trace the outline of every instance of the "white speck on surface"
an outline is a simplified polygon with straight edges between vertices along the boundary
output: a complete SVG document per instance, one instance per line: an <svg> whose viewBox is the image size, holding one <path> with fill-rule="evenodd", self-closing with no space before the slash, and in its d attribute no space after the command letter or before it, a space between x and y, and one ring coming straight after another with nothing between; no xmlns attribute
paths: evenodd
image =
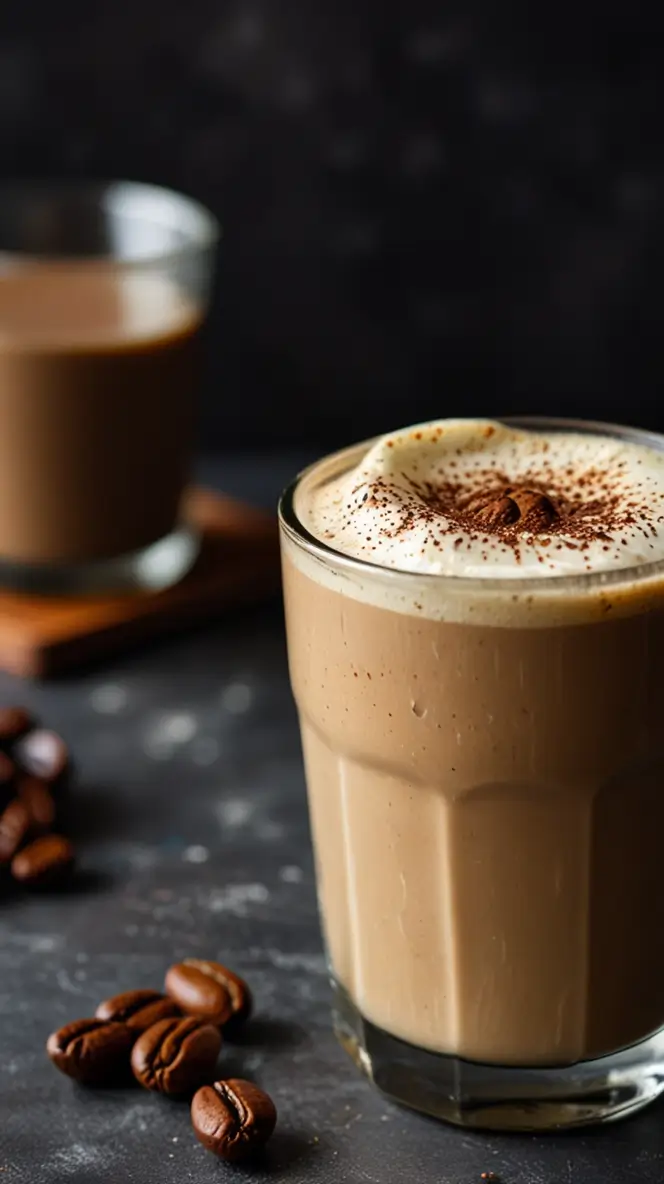
<svg viewBox="0 0 664 1184"><path fill-rule="evenodd" d="M279 872L280 879L285 883L292 883L294 884L301 883L303 878L303 872L300 867L293 865L288 865L281 868Z"/></svg>
<svg viewBox="0 0 664 1184"><path fill-rule="evenodd" d="M172 1142L175 1143L179 1142L178 1141L178 1136L173 1136L172 1138Z"/></svg>
<svg viewBox="0 0 664 1184"><path fill-rule="evenodd" d="M143 735L143 747L146 754L153 759L160 760L166 760L173 756L175 749L192 741L198 729L198 721L191 712L179 711L177 712L162 712L150 722Z"/></svg>
<svg viewBox="0 0 664 1184"><path fill-rule="evenodd" d="M166 714L162 719L162 727L165 734L170 741L175 744L184 744L192 740L198 730L198 724L195 716L188 712L177 712L170 714Z"/></svg>
<svg viewBox="0 0 664 1184"><path fill-rule="evenodd" d="M143 747L146 756L157 761L168 761L174 756L174 746L170 743L164 740L149 736L144 738Z"/></svg>
<svg viewBox="0 0 664 1184"><path fill-rule="evenodd" d="M250 914L252 905L265 903L269 900L270 894L268 889L265 885L258 883L249 883L245 884L232 884L210 891L202 903L212 913L227 912L238 917L245 917Z"/></svg>
<svg viewBox="0 0 664 1184"><path fill-rule="evenodd" d="M159 857L157 850L145 844L137 843L124 844L124 854L130 867L138 871L147 870L153 868L158 861Z"/></svg>
<svg viewBox="0 0 664 1184"><path fill-rule="evenodd" d="M215 763L218 759L221 751L219 742L214 737L204 736L194 737L190 751L192 762L200 766L206 767Z"/></svg>
<svg viewBox="0 0 664 1184"><path fill-rule="evenodd" d="M276 969L302 971L308 974L321 975L326 973L327 969L324 955L320 954L294 953L286 953L275 948L266 948L262 953Z"/></svg>
<svg viewBox="0 0 664 1184"><path fill-rule="evenodd" d="M202 864L208 861L210 853L207 847L200 845L193 845L186 848L183 853L182 858L185 862L196 864Z"/></svg>
<svg viewBox="0 0 664 1184"><path fill-rule="evenodd" d="M56 971L56 980L61 990L73 994L81 994L82 992L81 988L75 983L64 968L61 968Z"/></svg>
<svg viewBox="0 0 664 1184"><path fill-rule="evenodd" d="M94 711L103 714L117 714L126 707L128 700L128 694L126 689L120 685L110 683L101 685L93 689L90 695L90 703Z"/></svg>
<svg viewBox="0 0 664 1184"><path fill-rule="evenodd" d="M223 828L229 829L241 828L250 822L255 811L255 804L246 798L227 798L220 801L216 807L217 816Z"/></svg>
<svg viewBox="0 0 664 1184"><path fill-rule="evenodd" d="M258 1072L265 1063L265 1054L257 1049L247 1053L243 1057L243 1071L252 1075Z"/></svg>
<svg viewBox="0 0 664 1184"><path fill-rule="evenodd" d="M73 1143L66 1147L56 1151L50 1156L49 1168L56 1168L53 1179L59 1181L67 1177L76 1177L81 1180L81 1170L87 1168L100 1165L104 1158L103 1152L98 1148L77 1143Z"/></svg>
<svg viewBox="0 0 664 1184"><path fill-rule="evenodd" d="M31 953L45 953L52 952L59 948L62 944L61 938L46 934L35 934L13 933L9 935L10 944L23 946Z"/></svg>
<svg viewBox="0 0 664 1184"><path fill-rule="evenodd" d="M253 694L252 689L248 684L241 682L236 682L228 685L222 693L221 700L221 706L231 714L242 714L249 710L253 700Z"/></svg>
<svg viewBox="0 0 664 1184"><path fill-rule="evenodd" d="M286 832L284 827L279 823L269 819L256 824L256 836L259 840L271 842L284 838Z"/></svg>
<svg viewBox="0 0 664 1184"><path fill-rule="evenodd" d="M150 1106L140 1101L123 1108L121 1114L115 1116L113 1122L115 1132L130 1129L135 1126L140 1130L146 1130L146 1124L150 1119L153 1112Z"/></svg>

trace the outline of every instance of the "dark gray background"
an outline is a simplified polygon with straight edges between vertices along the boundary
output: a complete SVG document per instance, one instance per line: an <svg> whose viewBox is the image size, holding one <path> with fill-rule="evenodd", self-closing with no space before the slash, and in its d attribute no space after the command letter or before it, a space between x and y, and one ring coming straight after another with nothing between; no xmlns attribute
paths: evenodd
<svg viewBox="0 0 664 1184"><path fill-rule="evenodd" d="M643 3L502 3L366 0L21 0L0 9L0 175L128 176L180 187L207 202L224 221L226 234L213 322L202 435L207 444L310 442L316 446L338 443L404 422L439 415L529 411L584 414L664 427L660 396L664 367L661 347L663 49L657 9Z"/></svg>

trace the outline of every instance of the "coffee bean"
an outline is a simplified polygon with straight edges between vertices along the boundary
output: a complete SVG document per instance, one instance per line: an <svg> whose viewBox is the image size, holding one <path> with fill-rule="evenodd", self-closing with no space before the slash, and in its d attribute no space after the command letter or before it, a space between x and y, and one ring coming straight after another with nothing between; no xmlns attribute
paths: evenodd
<svg viewBox="0 0 664 1184"><path fill-rule="evenodd" d="M47 785L39 778L24 774L19 780L17 790L19 798L25 805L29 813L33 829L42 832L48 832L54 827L56 816L56 806L55 801Z"/></svg>
<svg viewBox="0 0 664 1184"><path fill-rule="evenodd" d="M32 887L56 886L64 882L71 873L74 862L74 850L69 840L59 835L53 834L36 839L17 854L12 860L11 871L15 879L24 885Z"/></svg>
<svg viewBox="0 0 664 1184"><path fill-rule="evenodd" d="M222 1041L219 1029L193 1017L164 1019L142 1033L134 1046L131 1058L131 1066L136 1078L145 1088L172 1096L189 1095L203 1083L213 1077Z"/></svg>
<svg viewBox="0 0 664 1184"><path fill-rule="evenodd" d="M31 819L26 805L16 797L10 801L0 816L0 865L11 863L14 858L29 835L31 824Z"/></svg>
<svg viewBox="0 0 664 1184"><path fill-rule="evenodd" d="M5 707L0 709L0 744L4 747L10 746L36 725L34 718L27 709L20 707Z"/></svg>
<svg viewBox="0 0 664 1184"><path fill-rule="evenodd" d="M95 1012L96 1017L100 1019L124 1022L135 1033L141 1033L163 1019L182 1016L180 1009L174 1001L155 991L146 988L122 993L100 1003Z"/></svg>
<svg viewBox="0 0 664 1184"><path fill-rule="evenodd" d="M165 986L166 991L186 1013L198 1016L221 1027L225 1036L232 1039L250 1016L252 1009L252 997L248 986L244 980L219 963L195 958L189 958L170 968L166 975Z"/></svg>
<svg viewBox="0 0 664 1184"><path fill-rule="evenodd" d="M13 753L14 759L25 772L48 783L52 789L64 789L70 770L70 759L67 745L57 733L39 728L29 732L14 746Z"/></svg>
<svg viewBox="0 0 664 1184"><path fill-rule="evenodd" d="M239 1079L230 1079L199 1088L193 1099L191 1109L192 1125L197 1138L207 1149L229 1162L236 1162L249 1157L265 1144L272 1134L276 1124L277 1116L274 1104L269 1096L252 1082Z"/></svg>
<svg viewBox="0 0 664 1184"><path fill-rule="evenodd" d="M81 1083L92 1085L110 1085L128 1078L130 1053L135 1036L125 1024L108 1022L94 1018L76 1020L49 1036L46 1047L48 1055L56 1067L66 1075Z"/></svg>

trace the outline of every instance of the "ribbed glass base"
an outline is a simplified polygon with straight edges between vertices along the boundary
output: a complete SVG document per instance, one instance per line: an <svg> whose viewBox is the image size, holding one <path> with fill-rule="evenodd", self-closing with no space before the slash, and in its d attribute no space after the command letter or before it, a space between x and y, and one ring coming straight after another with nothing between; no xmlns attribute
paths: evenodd
<svg viewBox="0 0 664 1184"><path fill-rule="evenodd" d="M612 1121L626 1116L652 1102L664 1089L664 1029L638 1045L600 1059L563 1067L519 1068L484 1065L441 1054L432 1053L399 1040L365 1020L341 985L333 981L335 1032L343 1046L358 1066L382 1092L404 1105L464 1127L510 1131L542 1131Z"/></svg>
<svg viewBox="0 0 664 1184"><path fill-rule="evenodd" d="M115 558L79 564L25 564L0 560L0 587L34 595L55 595L59 596L163 590L180 580L192 566L198 554L199 542L197 534L188 526L182 526L157 542L139 551Z"/></svg>

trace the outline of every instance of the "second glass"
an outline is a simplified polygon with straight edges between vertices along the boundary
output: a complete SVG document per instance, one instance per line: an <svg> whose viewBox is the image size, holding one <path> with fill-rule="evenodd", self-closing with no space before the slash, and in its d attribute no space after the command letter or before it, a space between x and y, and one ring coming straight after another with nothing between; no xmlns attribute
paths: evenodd
<svg viewBox="0 0 664 1184"><path fill-rule="evenodd" d="M194 201L151 185L117 182L104 185L13 185L0 188L0 584L41 593L164 587L181 577L195 559L198 544L190 527L181 520L181 499L191 460L201 330L207 308L218 228L213 217Z"/></svg>

